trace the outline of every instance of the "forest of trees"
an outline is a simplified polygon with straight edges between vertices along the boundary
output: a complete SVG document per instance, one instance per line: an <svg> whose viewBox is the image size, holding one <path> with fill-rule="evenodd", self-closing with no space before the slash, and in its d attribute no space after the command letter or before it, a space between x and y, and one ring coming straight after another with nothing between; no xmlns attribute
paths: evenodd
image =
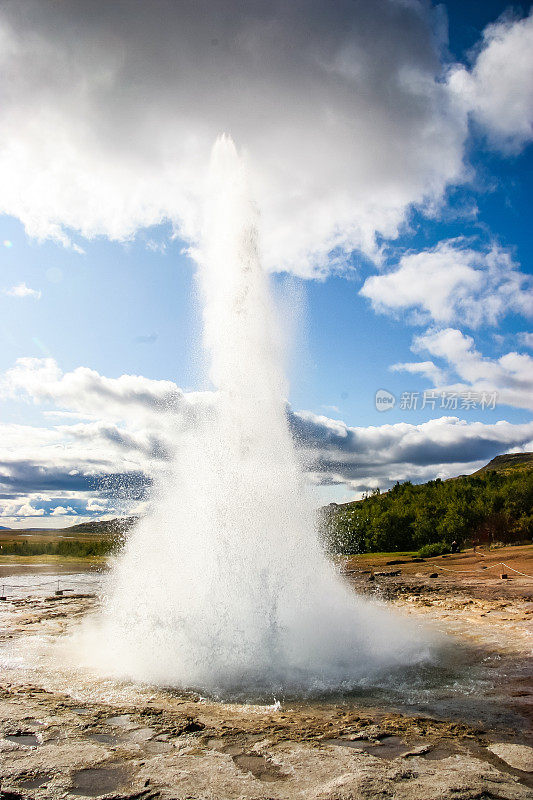
<svg viewBox="0 0 533 800"><path fill-rule="evenodd" d="M533 469L507 472L487 471L476 475L444 481L437 479L424 484L398 483L388 492L382 493L376 490L362 500L342 505L331 505L322 509L324 534L327 546L331 551L342 554L351 554L367 552L416 551L433 544L433 555L438 549L446 553L454 539L460 546L468 542L499 542L530 541L533 536Z"/></svg>
<svg viewBox="0 0 533 800"><path fill-rule="evenodd" d="M30 541L26 540L3 542L0 547L0 554L5 555L31 556L38 555L54 555L84 558L108 555L118 547L118 541L109 538L83 540L75 539L61 539L50 541L42 540Z"/></svg>

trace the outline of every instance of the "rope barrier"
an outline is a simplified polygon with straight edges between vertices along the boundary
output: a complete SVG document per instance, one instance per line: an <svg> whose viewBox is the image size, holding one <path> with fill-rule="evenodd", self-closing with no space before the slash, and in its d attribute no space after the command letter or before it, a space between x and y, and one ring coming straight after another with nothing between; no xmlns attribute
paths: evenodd
<svg viewBox="0 0 533 800"><path fill-rule="evenodd" d="M480 571L479 568L472 570L462 570L452 569L445 567L440 564L436 564L435 562L430 562L426 565L433 567L443 570L448 571L453 573L462 574L470 573Z"/></svg>
<svg viewBox="0 0 533 800"><path fill-rule="evenodd" d="M36 583L26 584L0 584L6 586L11 586L17 588L23 588L38 587L59 583L55 580L51 581Z"/></svg>
<svg viewBox="0 0 533 800"><path fill-rule="evenodd" d="M468 574L481 571L480 567L470 570L461 570L451 569L443 566L434 562L430 562L426 565L434 567L438 569L450 572L460 574ZM519 571L503 562L496 562L491 565L484 568L485 569L491 569L497 567L501 565L514 572L521 575L529 578L533 578L533 575L529 575L525 573Z"/></svg>
<svg viewBox="0 0 533 800"><path fill-rule="evenodd" d="M522 575L526 577L533 578L533 576L519 571L508 565L503 562L498 562L501 564L512 571L518 574Z"/></svg>
<svg viewBox="0 0 533 800"><path fill-rule="evenodd" d="M5 589L11 590L16 589L24 589L28 590L45 586L57 583L58 588L57 591L74 591L74 588L64 587L60 590L60 584L69 584L68 579L56 578L37 583L27 584L0 584L2 587L2 594L5 595ZM480 567L469 570L463 570L451 569L435 562L426 562L425 566L430 567L457 574L469 574L482 571ZM503 562L496 562L484 569L491 569L501 565L510 570L520 575L533 579L533 575L529 575L518 570ZM92 581L97 580L99 576L84 575L79 577L76 582Z"/></svg>
<svg viewBox="0 0 533 800"><path fill-rule="evenodd" d="M2 595L6 596L6 589L10 591L15 590L27 590L29 593L32 590L57 584L57 591L67 592L76 590L76 585L83 584L87 585L99 579L99 575L80 575L75 582L70 581L66 578L56 578L35 583L22 584L0 583L2 590Z"/></svg>

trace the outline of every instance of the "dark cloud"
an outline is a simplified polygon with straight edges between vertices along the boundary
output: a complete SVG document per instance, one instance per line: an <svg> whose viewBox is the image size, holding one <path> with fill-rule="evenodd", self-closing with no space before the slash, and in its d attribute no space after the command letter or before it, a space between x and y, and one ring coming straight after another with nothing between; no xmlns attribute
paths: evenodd
<svg viewBox="0 0 533 800"><path fill-rule="evenodd" d="M5 498L40 492L61 492L96 493L106 496L136 500L145 498L147 489L152 485L152 478L139 471L116 472L88 474L80 471L74 474L72 470L66 470L52 465L48 466L21 460L0 464L0 484ZM83 466L86 470L89 465L86 461Z"/></svg>
<svg viewBox="0 0 533 800"><path fill-rule="evenodd" d="M5 376L8 395L38 401L51 399L62 408L75 409L84 420L99 417L98 421L76 422L49 428L4 425L2 431L6 447L0 451L0 490L7 500L40 492L86 494L109 501L117 499L132 503L144 500L154 480L168 469L168 463L174 456L179 459L180 435L207 415L216 415L217 397L215 393L184 393L171 381L151 381L139 375L109 379L83 367L63 374L52 360L20 360ZM309 412L297 412L287 405L286 412L289 425L311 480L322 485L344 485L351 491L362 491L374 486L385 488L398 480L423 481L437 476L446 477L474 470L496 455L514 449L530 449L533 445L533 422L519 424L502 421L497 423L467 422L456 417L442 417L418 424L406 422L365 427L350 427L343 422ZM29 441L34 443L31 454L13 461L10 453L29 450ZM174 403L162 402L163 398L176 398Z"/></svg>

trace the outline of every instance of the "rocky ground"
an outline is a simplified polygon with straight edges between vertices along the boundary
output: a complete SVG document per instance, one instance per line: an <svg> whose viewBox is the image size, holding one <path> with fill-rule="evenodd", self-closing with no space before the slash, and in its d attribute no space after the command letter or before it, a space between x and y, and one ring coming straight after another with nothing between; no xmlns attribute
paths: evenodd
<svg viewBox="0 0 533 800"><path fill-rule="evenodd" d="M533 582L519 577L506 582L496 576L478 581L465 573L443 577L444 570L433 567L439 577L430 579L420 564L387 565L351 560L345 565L348 579L362 591L382 596L409 613L433 620L436 625L470 642L476 658L483 652L496 660L497 670L476 688L483 687L482 704L494 709L487 717L473 718L465 692L463 713L460 687L458 704L416 711L356 698L325 702L284 702L267 707L212 702L192 693L104 685L68 686L68 680L54 680L45 670L28 670L11 663L2 669L0 699L1 797L5 799L83 797L218 800L238 798L245 800L386 800L522 800L533 797L533 750L527 723L532 715L533 692L527 667L532 632ZM94 596L55 596L16 600L5 604L0 643L12 647L35 638L57 637L97 604ZM453 560L434 560L455 569ZM400 570L401 574L377 575Z"/></svg>

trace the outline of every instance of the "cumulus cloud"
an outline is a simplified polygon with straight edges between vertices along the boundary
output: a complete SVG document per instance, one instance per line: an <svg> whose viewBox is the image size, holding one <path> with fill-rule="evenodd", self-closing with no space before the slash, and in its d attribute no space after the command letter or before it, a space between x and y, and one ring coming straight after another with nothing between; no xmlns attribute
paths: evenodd
<svg viewBox="0 0 533 800"><path fill-rule="evenodd" d="M74 514L77 512L70 506L66 507L59 505L53 508L50 512L50 516L64 516Z"/></svg>
<svg viewBox="0 0 533 800"><path fill-rule="evenodd" d="M46 512L44 508L37 508L31 499L10 499L2 498L0 501L0 517L15 518L23 518L40 517L44 516Z"/></svg>
<svg viewBox="0 0 533 800"><path fill-rule="evenodd" d="M23 282L5 290L5 293L10 296L20 298L31 297L35 299L41 299L41 291L33 289L27 286L25 282Z"/></svg>
<svg viewBox="0 0 533 800"><path fill-rule="evenodd" d="M57 505L75 507L79 516L137 513L158 470L163 469L176 444L176 435L181 427L192 424L198 413L204 413L214 400L210 393L185 393L172 381L152 381L141 376L125 375L113 380L85 367L64 374L53 359L19 359L13 367L0 377L0 397L30 402L42 407L44 420L56 423L49 426L0 425L0 506L5 501L4 516L19 520L18 508L30 502L34 508L45 505L46 513L53 507L35 492L53 494Z"/></svg>
<svg viewBox="0 0 533 800"><path fill-rule="evenodd" d="M186 395L173 381L153 380L137 375L123 375L116 379L108 378L89 368L80 367L64 375L54 359L22 358L17 360L15 366L5 372L0 381L0 396L25 398L32 401L54 403L56 407L87 417L94 417L100 420L126 420L135 425L142 425L145 415L170 410L183 416L192 415L202 393L191 392Z"/></svg>
<svg viewBox="0 0 533 800"><path fill-rule="evenodd" d="M370 300L375 311L392 313L411 312L413 322L422 323L433 322L447 324L459 321L473 328L486 324L495 325L502 316L513 311L529 316L533 315L533 280L519 271L508 251L494 244L486 251L474 249L461 239L441 242L432 249L403 255L396 270L389 273L368 277L359 293Z"/></svg>
<svg viewBox="0 0 533 800"><path fill-rule="evenodd" d="M97 500L83 493L62 490L51 493L45 493L28 491L24 494L9 496L5 493L0 494L0 515L3 523L9 523L17 525L35 525L31 517L39 517L39 527L58 526L58 517L66 517L65 523L70 524L92 518L96 515L100 518L107 518L128 513L137 513L143 509L143 504L128 503L126 506L119 501L103 498Z"/></svg>
<svg viewBox="0 0 533 800"><path fill-rule="evenodd" d="M115 3L78 0L5 0L0 7L0 134L3 144L0 156L0 211L20 218L31 236L52 238L80 249L72 237L103 235L122 241L142 228L170 220L176 234L194 243L200 227L199 210L211 146L221 131L231 134L246 156L253 193L261 209L265 265L270 269L286 269L305 276L324 274L345 262L345 253L359 249L374 258L379 255L376 240L395 238L412 206L435 209L448 186L465 180L464 155L470 115L494 137L517 148L531 138L532 76L531 17L489 25L472 67L448 63L440 11L424 0L360 0L356 3L255 0L249 2L197 0Z"/></svg>
<svg viewBox="0 0 533 800"><path fill-rule="evenodd" d="M533 12L526 19L504 19L487 27L483 35L483 42L471 71L463 67L455 68L450 78L450 85L467 110L471 112L477 122L483 127L494 144L505 149L517 150L533 139Z"/></svg>
<svg viewBox="0 0 533 800"><path fill-rule="evenodd" d="M423 362L407 362L394 364L390 367L391 371L400 371L407 372L411 374L420 375L432 381L436 385L440 385L446 382L446 373L432 361L425 361Z"/></svg>
<svg viewBox="0 0 533 800"><path fill-rule="evenodd" d="M6 0L0 8L0 57L3 104L0 110L2 210L21 219L31 235L69 243L75 231L87 237L102 234L117 240L130 238L139 228L170 220L180 236L194 240L198 230L198 207L211 147L218 134L228 131L246 154L253 191L261 210L265 259L269 269L289 269L302 275L319 274L331 268L324 262L333 249L342 261L342 253L357 248L375 255L375 236L395 237L411 204L435 204L449 183L463 180L463 146L467 128L465 112L447 86L433 10L424 0L402 3L391 0L362 0L356 3L254 0L249 2L196 0L116 3L75 0Z"/></svg>
<svg viewBox="0 0 533 800"><path fill-rule="evenodd" d="M12 396L74 408L71 418L61 415L61 423L50 427L0 425L0 508L4 517L20 521L24 515L48 514L55 508L73 509L78 516L102 516L141 512L151 483L166 466L169 455L175 451L178 431L197 417L182 413L183 406L195 408L195 415L211 412L217 396L210 393L184 393L170 381L149 381L141 376L122 376L114 380L89 371L91 391L84 394L86 370L63 373L54 361L24 359L4 378ZM509 423L468 423L455 417L444 417L421 424L400 424L352 428L342 421L287 408L289 422L302 453L310 481L318 485L344 484L350 492L359 492L376 485L384 489L398 480L423 480L471 471L500 452L532 446L533 423L520 425ZM104 408L106 417L87 421L86 417ZM168 395L181 401L160 404ZM113 400L102 404L102 397Z"/></svg>
<svg viewBox="0 0 533 800"><path fill-rule="evenodd" d="M412 349L416 352L427 353L444 360L459 380L447 387L453 390L460 391L471 390L478 393L497 394L497 403L533 410L533 358L527 354L515 352L509 352L498 358L485 357L477 349L473 338L454 328L448 328L440 330L431 330L415 338ZM421 372L433 380L435 385L444 388L444 374L437 371L433 374L426 367L428 361L394 365L395 370L405 370L411 372Z"/></svg>
<svg viewBox="0 0 533 800"><path fill-rule="evenodd" d="M292 422L300 438L313 450L314 460L309 466L309 479L317 485L336 486L342 485L352 492L360 493L376 487L387 490L397 481L410 480L420 482L439 477L443 479L474 471L496 455L514 449L530 449L533 443L533 423L518 425L503 421L492 424L479 422L469 423L456 417L441 417L421 424L399 423L388 425L361 427L351 427L342 422L308 412L295 413Z"/></svg>
<svg viewBox="0 0 533 800"><path fill-rule="evenodd" d="M335 463L345 475L350 468L371 474L372 470L394 465L406 468L413 465L424 467L454 463L474 462L489 457L507 448L525 445L533 436L533 423L518 425L503 421L492 424L479 422L469 423L456 417L443 417L419 424L403 423L364 427L351 427L342 422L308 412L299 412L294 415L293 423L307 445L318 451L320 460L330 471Z"/></svg>

